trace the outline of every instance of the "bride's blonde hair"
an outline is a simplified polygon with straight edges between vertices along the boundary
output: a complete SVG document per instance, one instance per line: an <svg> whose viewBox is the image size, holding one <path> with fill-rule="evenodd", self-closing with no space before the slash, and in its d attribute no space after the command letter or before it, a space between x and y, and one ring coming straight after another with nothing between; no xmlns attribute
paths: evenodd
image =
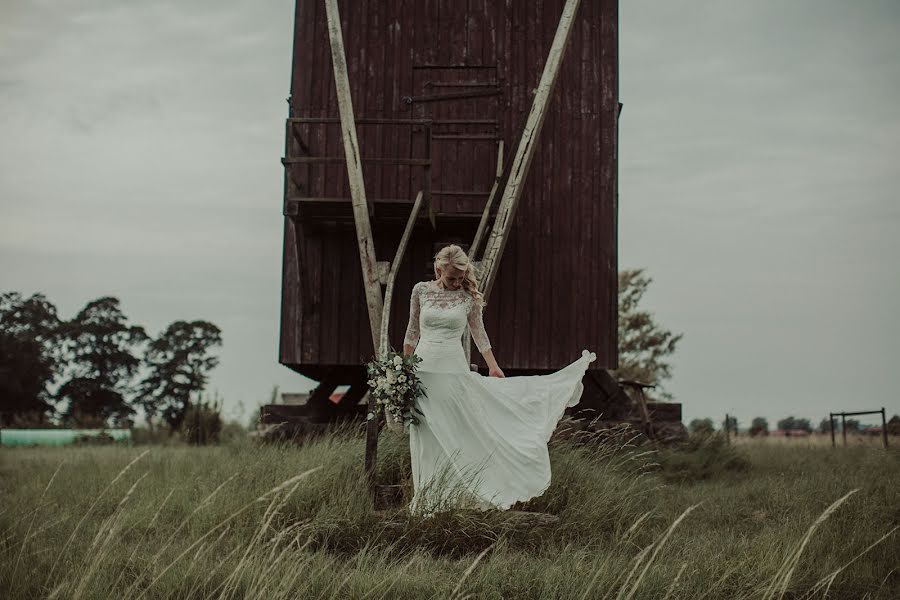
<svg viewBox="0 0 900 600"><path fill-rule="evenodd" d="M463 289L472 296L477 303L483 306L485 305L484 297L478 286L478 282L475 273L475 267L470 261L467 255L459 245L451 244L441 249L434 257L434 267L435 277L439 279L438 268L445 271L451 265L465 274L462 283Z"/></svg>

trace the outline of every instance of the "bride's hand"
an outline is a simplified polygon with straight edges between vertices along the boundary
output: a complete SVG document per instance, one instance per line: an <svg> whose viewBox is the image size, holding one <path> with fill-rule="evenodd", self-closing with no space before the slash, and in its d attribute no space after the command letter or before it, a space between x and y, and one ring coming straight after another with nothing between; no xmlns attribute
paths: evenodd
<svg viewBox="0 0 900 600"><path fill-rule="evenodd" d="M489 376L501 378L505 378L505 375L502 370L498 367L492 368L489 371Z"/></svg>

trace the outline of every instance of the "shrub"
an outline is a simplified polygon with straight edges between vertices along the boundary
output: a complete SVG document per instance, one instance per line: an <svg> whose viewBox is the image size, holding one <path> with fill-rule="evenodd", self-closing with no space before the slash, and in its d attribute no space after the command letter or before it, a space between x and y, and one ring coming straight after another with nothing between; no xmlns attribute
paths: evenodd
<svg viewBox="0 0 900 600"><path fill-rule="evenodd" d="M221 442L229 443L247 439L248 433L245 427L240 422L233 420L223 423L220 435Z"/></svg>
<svg viewBox="0 0 900 600"><path fill-rule="evenodd" d="M762 417L755 417L752 421L749 433L751 436L764 435L769 435L769 430L768 421Z"/></svg>
<svg viewBox="0 0 900 600"><path fill-rule="evenodd" d="M105 431L99 431L96 435L86 434L81 434L76 436L73 442L74 445L82 446L101 445L106 445L113 444L117 441L110 434Z"/></svg>
<svg viewBox="0 0 900 600"><path fill-rule="evenodd" d="M887 430L890 435L900 435L900 415L893 415L887 423Z"/></svg>
<svg viewBox="0 0 900 600"><path fill-rule="evenodd" d="M221 414L221 402L202 400L189 406L181 425L181 430L185 440L190 444L201 445L216 443L220 442L220 437L223 427L223 420Z"/></svg>
<svg viewBox="0 0 900 600"><path fill-rule="evenodd" d="M688 428L691 433L702 434L711 434L715 431L712 419L708 418L702 419L693 419L689 424Z"/></svg>
<svg viewBox="0 0 900 600"><path fill-rule="evenodd" d="M171 431L166 427L156 427L152 428L141 426L136 426L131 428L131 435L132 443L139 445L144 444L170 444L179 442L176 436L173 436Z"/></svg>
<svg viewBox="0 0 900 600"><path fill-rule="evenodd" d="M703 480L731 472L741 473L748 470L750 463L736 448L727 444L724 434L718 433L694 433L680 447L661 451L657 458L661 468L661 476L666 480L672 482L690 482Z"/></svg>

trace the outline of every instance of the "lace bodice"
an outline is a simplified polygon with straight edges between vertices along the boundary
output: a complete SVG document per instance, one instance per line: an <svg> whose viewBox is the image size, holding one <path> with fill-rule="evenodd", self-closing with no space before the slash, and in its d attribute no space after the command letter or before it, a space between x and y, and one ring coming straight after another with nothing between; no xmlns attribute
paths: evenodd
<svg viewBox="0 0 900 600"><path fill-rule="evenodd" d="M480 353L492 348L485 330L483 322L482 306L476 302L469 293L462 289L454 290L441 288L436 280L415 283L411 295L409 320L403 344L415 347L421 338L439 342L455 340L458 344L466 325Z"/></svg>

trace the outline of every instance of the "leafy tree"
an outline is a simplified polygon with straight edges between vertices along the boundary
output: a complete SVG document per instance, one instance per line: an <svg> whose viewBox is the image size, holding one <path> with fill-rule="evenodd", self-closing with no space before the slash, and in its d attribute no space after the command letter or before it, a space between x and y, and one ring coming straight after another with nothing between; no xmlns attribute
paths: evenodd
<svg viewBox="0 0 900 600"><path fill-rule="evenodd" d="M893 415L887 422L887 430L890 435L900 435L900 415Z"/></svg>
<svg viewBox="0 0 900 600"><path fill-rule="evenodd" d="M0 294L0 425L8 425L22 419L37 425L46 423L48 417L54 413L53 400L49 387L53 382L62 361L61 354L58 350L57 337L60 324L56 308L43 294L37 293L25 299L17 291Z"/></svg>
<svg viewBox="0 0 900 600"><path fill-rule="evenodd" d="M702 419L693 419L689 424L688 428L691 433L700 434L710 434L714 432L714 424L711 418L706 418Z"/></svg>
<svg viewBox="0 0 900 600"><path fill-rule="evenodd" d="M846 419L844 426L848 432L859 432L861 428L860 420L855 419Z"/></svg>
<svg viewBox="0 0 900 600"><path fill-rule="evenodd" d="M192 400L192 395L198 397L208 381L208 372L218 364L218 357L208 355L213 347L221 345L221 331L217 326L209 322L197 320L192 322L176 321L151 342L145 356L145 363L149 373L140 384L141 404L145 411L149 422L156 417L161 417L169 426L172 431L178 429Z"/></svg>
<svg viewBox="0 0 900 600"><path fill-rule="evenodd" d="M832 421L828 418L823 418L820 423L819 428L820 433L830 433L832 428ZM838 431L840 427L839 423L834 430Z"/></svg>
<svg viewBox="0 0 900 600"><path fill-rule="evenodd" d="M671 393L664 390L660 382L671 377L671 366L666 359L674 353L677 343L683 337L682 333L675 335L656 324L652 313L639 309L638 304L653 279L643 274L644 269L622 270L618 275L618 339L619 367L611 372L618 379L628 379L654 384L661 399L670 401L674 399Z"/></svg>
<svg viewBox="0 0 900 600"><path fill-rule="evenodd" d="M58 398L69 401L64 417L67 422L82 425L104 424L113 418L118 425L130 424L130 418L135 412L129 397L129 390L140 365L140 360L135 352L148 340L142 327L127 324L127 319L120 309L118 298L106 296L91 301L70 321L65 322L61 327L61 334L64 339L70 367L65 382L59 387Z"/></svg>
<svg viewBox="0 0 900 600"><path fill-rule="evenodd" d="M185 412L184 417L180 425L182 431L187 442L196 445L205 445L219 442L224 423L222 417L222 402L220 397L215 399L203 399L188 406Z"/></svg>
<svg viewBox="0 0 900 600"><path fill-rule="evenodd" d="M751 436L764 435L768 435L769 431L769 427L767 419L761 417L757 417L752 420L751 426L749 431Z"/></svg>
<svg viewBox="0 0 900 600"><path fill-rule="evenodd" d="M777 424L778 428L782 430L790 430L794 429L812 432L812 428L809 419L802 419L789 416L789 417L779 420Z"/></svg>
<svg viewBox="0 0 900 600"><path fill-rule="evenodd" d="M777 425L778 429L783 430L788 430L795 429L797 420L795 417L791 416L778 420Z"/></svg>

